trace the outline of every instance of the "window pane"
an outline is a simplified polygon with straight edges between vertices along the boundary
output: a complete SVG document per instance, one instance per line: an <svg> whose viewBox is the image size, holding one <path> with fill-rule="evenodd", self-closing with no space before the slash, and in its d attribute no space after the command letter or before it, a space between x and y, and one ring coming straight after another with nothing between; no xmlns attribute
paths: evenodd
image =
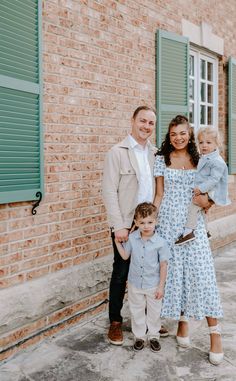
<svg viewBox="0 0 236 381"><path fill-rule="evenodd" d="M194 56L192 56L190 55L189 70L189 74L190 76L194 76Z"/></svg>
<svg viewBox="0 0 236 381"><path fill-rule="evenodd" d="M218 66L218 58L203 52L198 52L195 47L190 51L189 66L189 118L191 125L195 127L213 125L218 111L217 106L217 100L218 84L217 80Z"/></svg>
<svg viewBox="0 0 236 381"><path fill-rule="evenodd" d="M206 66L206 62L205 61L201 59L201 68L200 66L201 72L200 70L201 74L201 79L205 79L206 77L206 72L205 68Z"/></svg>
<svg viewBox="0 0 236 381"><path fill-rule="evenodd" d="M189 95L190 99L192 99L193 101L194 97L194 80L192 79L190 79L189 84L190 85L189 90Z"/></svg>
<svg viewBox="0 0 236 381"><path fill-rule="evenodd" d="M213 64L209 62L207 64L207 78L209 81L213 81Z"/></svg>
<svg viewBox="0 0 236 381"><path fill-rule="evenodd" d="M203 125L205 125L205 120L206 108L205 106L201 106L200 120L200 124Z"/></svg>
<svg viewBox="0 0 236 381"><path fill-rule="evenodd" d="M209 125L213 125L213 107L208 107L207 120L207 124Z"/></svg>
<svg viewBox="0 0 236 381"><path fill-rule="evenodd" d="M213 85L208 85L207 88L207 99L208 103L213 103Z"/></svg>
<svg viewBox="0 0 236 381"><path fill-rule="evenodd" d="M189 120L190 124L193 124L194 126L194 103L190 103L189 110Z"/></svg>
<svg viewBox="0 0 236 381"><path fill-rule="evenodd" d="M204 102L205 102L206 98L206 84L205 83L201 83L201 101Z"/></svg>

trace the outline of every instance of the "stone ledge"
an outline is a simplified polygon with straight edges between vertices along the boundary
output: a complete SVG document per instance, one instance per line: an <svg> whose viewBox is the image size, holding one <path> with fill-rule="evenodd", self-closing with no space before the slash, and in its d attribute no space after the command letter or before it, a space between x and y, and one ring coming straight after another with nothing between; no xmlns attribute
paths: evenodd
<svg viewBox="0 0 236 381"><path fill-rule="evenodd" d="M25 325L46 317L55 311L59 311L67 306L75 304L86 298L90 297L98 292L108 288L112 265L112 257L104 257L95 261L63 270L29 282L9 288L0 291L0 305L4 306L0 311L0 336Z"/></svg>
<svg viewBox="0 0 236 381"><path fill-rule="evenodd" d="M208 223L208 228L212 236L211 243L212 250L214 250L226 245L236 240L236 214L233 214L228 216L220 218L221 219L214 220Z"/></svg>

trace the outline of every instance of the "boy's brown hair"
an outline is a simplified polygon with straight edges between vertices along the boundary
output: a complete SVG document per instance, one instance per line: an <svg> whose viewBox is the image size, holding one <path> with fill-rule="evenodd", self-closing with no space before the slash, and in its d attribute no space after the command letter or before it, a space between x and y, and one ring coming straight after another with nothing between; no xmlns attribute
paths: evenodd
<svg viewBox="0 0 236 381"><path fill-rule="evenodd" d="M138 205L135 210L135 212L134 219L136 220L141 217L141 218L145 218L155 213L157 216L157 208L153 203L149 202L145 202L138 204Z"/></svg>

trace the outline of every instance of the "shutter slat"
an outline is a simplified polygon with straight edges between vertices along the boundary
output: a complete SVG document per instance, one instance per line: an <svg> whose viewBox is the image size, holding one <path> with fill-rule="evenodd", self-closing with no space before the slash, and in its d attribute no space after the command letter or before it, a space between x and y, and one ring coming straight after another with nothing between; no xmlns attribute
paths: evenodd
<svg viewBox="0 0 236 381"><path fill-rule="evenodd" d="M38 168L38 165L33 163L17 163L11 164L13 163L6 164L3 166L0 162L0 170L1 174L3 171L11 171L11 173L16 173L15 170L23 168L22 169L22 173L23 173L27 170L28 171L34 171L34 173L36 173ZM38 173L40 173L39 170Z"/></svg>
<svg viewBox="0 0 236 381"><path fill-rule="evenodd" d="M0 160L3 162L7 162L12 159L14 159L12 160L24 158L28 159L32 159L32 161L39 158L39 156L38 152L32 153L33 152L29 152L13 151L15 152L10 151L6 151L4 152L0 152Z"/></svg>
<svg viewBox="0 0 236 381"><path fill-rule="evenodd" d="M30 9L35 8L37 11L38 0L9 0L1 0L3 4L4 3L7 4L11 4L11 7L16 5L14 4L17 4L21 9L22 7L22 1L23 1L24 5L24 9Z"/></svg>
<svg viewBox="0 0 236 381"><path fill-rule="evenodd" d="M22 42L21 36L16 36L10 37L9 34L5 38L0 41L1 51L6 54L14 54L16 51L16 56L23 57L21 58L29 59L29 61L37 62L37 46L33 45L26 42L25 41L23 45L21 42Z"/></svg>
<svg viewBox="0 0 236 381"><path fill-rule="evenodd" d="M30 124L36 124L33 122L38 121L38 115L27 113L26 116L23 112L6 112L5 110L1 113L2 115L2 122L6 121L7 123L10 119L11 120L19 125L18 118L20 118L20 123L24 124L28 120L33 123ZM10 113L10 115L8 114Z"/></svg>
<svg viewBox="0 0 236 381"><path fill-rule="evenodd" d="M14 135L9 133L9 134L0 133L0 139L3 140L1 141L6 143L11 142L15 142L15 144L25 144L23 143L27 141L27 143L34 142L38 141L38 134L36 133L29 133L29 131L22 131L18 136L16 132L15 131ZM15 130L11 131L14 132L14 131Z"/></svg>
<svg viewBox="0 0 236 381"><path fill-rule="evenodd" d="M13 174L10 173L8 174L1 174L0 172L0 181L14 181L16 179L27 179L38 180L38 174L36 173L32 173L33 172L29 173Z"/></svg>
<svg viewBox="0 0 236 381"><path fill-rule="evenodd" d="M161 30L157 30L157 65L156 69L157 91L157 112L158 116L157 121L157 144L160 145L164 138L168 128L169 122L178 114L182 114L188 116L189 108L188 90L189 72L188 67L189 63L189 43L187 38L168 32Z"/></svg>
<svg viewBox="0 0 236 381"><path fill-rule="evenodd" d="M31 63L27 58L26 60L25 56L23 60L19 58L18 59L17 61L18 69L22 69L20 70L27 75L27 72L32 69L31 68L32 64L37 68L37 64L35 59L35 62L31 61ZM9 61L10 61L14 58L15 59L13 55L7 55L3 53L1 55L1 64L4 70L4 65L7 72L8 70L15 67L13 63L13 61L11 65L9 66ZM8 65L9 67L8 69Z"/></svg>
<svg viewBox="0 0 236 381"><path fill-rule="evenodd" d="M24 180L23 182L16 185L15 185L11 183L10 185L10 183L3 186L1 186L1 191L4 192L8 191L9 188L11 188L11 191L15 191L18 190L18 191L22 190L26 190L39 187L40 185L40 183L38 182L31 182L27 184L26 184ZM21 200L16 200L19 201Z"/></svg>
<svg viewBox="0 0 236 381"><path fill-rule="evenodd" d="M10 104L21 107L21 108L25 108L32 107L30 106L35 107L35 105L38 105L39 101L38 96L35 96L35 94L28 93L24 95L23 91L19 93L17 92L12 92L12 90L5 87L6 88L1 88L0 93L0 98L1 104L4 100L5 101L9 102L9 97L11 97L11 101Z"/></svg>
<svg viewBox="0 0 236 381"><path fill-rule="evenodd" d="M39 162L38 158L35 158L27 157L26 156L21 158L22 157L17 158L17 161L15 157L6 158L8 157L2 158L1 159L1 164L3 164L7 165L8 163L11 164L18 163L25 164L29 163L28 164L34 163L35 164ZM1 188L1 183L0 185L0 190Z"/></svg>
<svg viewBox="0 0 236 381"><path fill-rule="evenodd" d="M13 100L12 98L11 103L12 104L9 104L8 99L0 99L0 106L6 108L4 107L8 107L10 109L18 110L16 109L23 110L27 110L28 109L33 110L35 109L35 105L37 105L38 101L37 97L35 100L35 102L34 103L32 99L31 102L27 104L23 102L19 101L18 102Z"/></svg>
<svg viewBox="0 0 236 381"><path fill-rule="evenodd" d="M37 68L37 62L36 57L34 61L31 56L27 57L25 55L21 57L19 54L18 57L16 53L15 51L15 54L7 54L3 52L1 52L1 57L3 64L6 63L7 60L14 60L16 59L16 55L18 63L22 65L25 65L25 67L30 67L30 65L36 65Z"/></svg>
<svg viewBox="0 0 236 381"><path fill-rule="evenodd" d="M0 58L0 74L14 78L38 83L39 68L38 65L38 25L37 4L36 0L32 0L30 1L32 13L29 16L29 4L25 7L25 2L20 1L0 1L0 20L1 30L0 49L1 53Z"/></svg>
<svg viewBox="0 0 236 381"><path fill-rule="evenodd" d="M9 11L10 10L13 14L18 15L18 16L22 14L22 2L17 0L2 0L1 3L1 7L7 11ZM24 15L29 18L34 18L37 14L37 3L35 2L30 1L27 7L26 5L26 1L24 0Z"/></svg>
<svg viewBox="0 0 236 381"><path fill-rule="evenodd" d="M26 146L28 145L22 145L18 147L18 152L22 151L25 152L30 152L34 153L38 151L38 146L36 143L34 147L31 145L30 149ZM11 151L15 151L15 146L13 145L4 145L0 144L0 150L5 152L9 152L10 155Z"/></svg>
<svg viewBox="0 0 236 381"><path fill-rule="evenodd" d="M1 47L3 48L7 48L7 43L13 45L11 46L15 46L19 51L19 46L16 44L21 43L22 47L22 48L26 53L26 54L31 52L31 51L35 54L37 54L37 49L36 51L35 46L37 42L37 35L36 31L31 31L31 33L17 33L18 29L18 28L13 29L15 28L11 27L9 31L5 28L3 32L3 29L4 25L3 25L1 16L0 15L0 20L2 32L3 37L5 37L1 39ZM10 46L9 49L11 48Z"/></svg>
<svg viewBox="0 0 236 381"><path fill-rule="evenodd" d="M8 26L16 30L18 29L19 31L22 35L26 32L30 35L30 31L34 31L37 26L37 22L35 22L36 18L31 18L26 15L22 12L14 13L14 6L12 9L8 8L5 8L0 2L0 16L1 24L3 25L5 24L7 28ZM11 17L9 19L9 15L10 13Z"/></svg>
<svg viewBox="0 0 236 381"><path fill-rule="evenodd" d="M0 169L0 176L2 178L1 176L10 176L14 177L15 176L20 176L22 178L24 175L26 179L29 176L34 176L38 177L39 174L40 173L35 170L32 172L32 168L23 170L20 175L18 174L16 175L16 172L13 170L9 168L7 169L9 170L5 171ZM4 177L3 177L4 179L6 178Z"/></svg>

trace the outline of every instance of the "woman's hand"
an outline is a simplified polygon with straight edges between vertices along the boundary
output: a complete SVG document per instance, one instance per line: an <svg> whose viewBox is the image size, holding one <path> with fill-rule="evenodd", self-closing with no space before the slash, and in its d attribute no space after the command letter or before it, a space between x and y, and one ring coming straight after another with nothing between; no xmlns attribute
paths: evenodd
<svg viewBox="0 0 236 381"><path fill-rule="evenodd" d="M206 213L214 203L213 201L209 201L208 196L207 194L201 195L203 194L196 196L193 197L193 202L194 204L199 206L204 209L205 209Z"/></svg>

